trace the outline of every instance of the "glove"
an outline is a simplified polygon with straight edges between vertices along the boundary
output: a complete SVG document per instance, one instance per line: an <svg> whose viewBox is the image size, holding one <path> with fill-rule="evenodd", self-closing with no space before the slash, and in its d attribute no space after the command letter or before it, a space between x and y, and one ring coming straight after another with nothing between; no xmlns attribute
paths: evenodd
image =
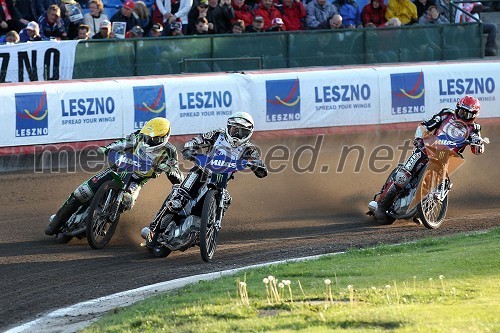
<svg viewBox="0 0 500 333"><path fill-rule="evenodd" d="M100 155L106 155L106 154L108 151L109 150L105 147L98 147L97 149L97 153Z"/></svg>
<svg viewBox="0 0 500 333"><path fill-rule="evenodd" d="M416 137L418 138L414 138L413 142L413 146L416 148L420 149L424 148L425 144L424 145L424 140L421 138L420 138Z"/></svg>
<svg viewBox="0 0 500 333"><path fill-rule="evenodd" d="M471 144L474 145L481 145L483 140L482 140L480 136L476 134L472 134L471 137Z"/></svg>
<svg viewBox="0 0 500 333"><path fill-rule="evenodd" d="M182 154L183 158L187 160L194 161L195 159L196 151L192 149L184 149L182 152Z"/></svg>

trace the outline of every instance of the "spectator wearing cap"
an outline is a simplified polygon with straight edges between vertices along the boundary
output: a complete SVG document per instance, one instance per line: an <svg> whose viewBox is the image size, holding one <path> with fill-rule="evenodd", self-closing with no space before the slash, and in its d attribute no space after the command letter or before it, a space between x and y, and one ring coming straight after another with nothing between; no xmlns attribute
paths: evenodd
<svg viewBox="0 0 500 333"><path fill-rule="evenodd" d="M355 0L336 0L335 4L337 8L339 13L343 19L343 25L347 28L353 28L362 27L361 15L361 11L358 5ZM422 0L425 1L427 0Z"/></svg>
<svg viewBox="0 0 500 333"><path fill-rule="evenodd" d="M29 42L37 41L41 41L42 39L40 35L40 32L38 23L34 21L30 21L26 27L26 28L22 29L19 35L20 35L20 42L26 42L31 41Z"/></svg>
<svg viewBox="0 0 500 333"><path fill-rule="evenodd" d="M179 19L179 21L177 22L172 23L174 24L170 24L169 30L167 32L167 36L184 36L182 24Z"/></svg>
<svg viewBox="0 0 500 333"><path fill-rule="evenodd" d="M1 36L0 37L0 45L7 44L14 44L19 42L20 41L20 37L18 33L16 31L12 30L5 35Z"/></svg>
<svg viewBox="0 0 500 333"><path fill-rule="evenodd" d="M265 30L268 32L276 32L283 31L283 29L284 23L282 19L278 17L279 18L274 18L272 21L272 26L269 28Z"/></svg>
<svg viewBox="0 0 500 333"><path fill-rule="evenodd" d="M144 31L140 26L136 26L126 32L125 38L140 38L144 36Z"/></svg>
<svg viewBox="0 0 500 333"><path fill-rule="evenodd" d="M31 21L37 21L39 17L43 14L45 10L40 0L15 0L14 6L17 10L20 16L20 22L26 25Z"/></svg>
<svg viewBox="0 0 500 333"><path fill-rule="evenodd" d="M247 26L245 32L250 33L256 33L265 32L264 27L264 20L262 16L256 16L253 21L252 25L251 26Z"/></svg>
<svg viewBox="0 0 500 333"><path fill-rule="evenodd" d="M307 13L306 20L306 25L307 29L318 29L320 25L324 25L328 24L328 21L333 15L338 13L336 6L330 3L325 0L313 0L307 4L306 9Z"/></svg>
<svg viewBox="0 0 500 333"><path fill-rule="evenodd" d="M145 3L145 2L139 0L135 2L134 12L137 16L139 20L139 26L143 29L144 33L144 35L148 35L150 30L153 23L151 16L150 11Z"/></svg>
<svg viewBox="0 0 500 333"><path fill-rule="evenodd" d="M0 0L0 35L3 35L12 30L14 30L17 32L24 28L25 24L20 21L21 19L17 10L14 6L13 0Z"/></svg>
<svg viewBox="0 0 500 333"><path fill-rule="evenodd" d="M110 19L111 23L116 22L125 22L126 24L126 31L128 31L134 27L135 26L139 25L139 21L135 15L133 15L134 11L135 5L134 1L130 0L126 0L123 4L121 9L116 12Z"/></svg>
<svg viewBox="0 0 500 333"><path fill-rule="evenodd" d="M40 18L38 23L40 28L40 34L43 40L49 40L53 38L59 40L66 39L67 35L66 28L63 20L61 17L61 11L58 5L52 4L48 9L45 15Z"/></svg>
<svg viewBox="0 0 500 333"><path fill-rule="evenodd" d="M215 27L214 22L211 22L208 17L208 0L199 0L197 4L192 7L188 14L188 25L187 30L189 35L193 35L199 33L196 26L199 18L206 18L208 22L208 29L209 33L215 33Z"/></svg>
<svg viewBox="0 0 500 333"><path fill-rule="evenodd" d="M103 13L104 8L103 4L101 0L90 0L88 4L89 12L84 15L84 23L90 27L89 35L91 39L99 30L101 24L104 20L109 21L107 15Z"/></svg>
<svg viewBox="0 0 500 333"><path fill-rule="evenodd" d="M107 20L105 20L101 22L99 30L92 38L93 39L103 39L114 38L114 35L111 28L111 22Z"/></svg>
<svg viewBox="0 0 500 333"><path fill-rule="evenodd" d="M275 7L273 0L261 0L261 2L254 12L255 16L262 16L264 19L264 29L266 30L272 27L272 23L273 19L279 18L282 20L281 12ZM286 30L286 26L282 23L281 30Z"/></svg>
<svg viewBox="0 0 500 333"><path fill-rule="evenodd" d="M89 40L90 28L89 26L84 24L80 24L80 25L78 28L78 36L74 39L79 40Z"/></svg>
<svg viewBox="0 0 500 333"><path fill-rule="evenodd" d="M368 27L366 26L370 23L377 27L385 26L387 20L385 17L386 11L386 7L383 0L372 0L367 4L363 7L362 14L361 13L363 26Z"/></svg>
<svg viewBox="0 0 500 333"><path fill-rule="evenodd" d="M420 19L427 11L430 6L436 5L434 1L435 0L414 0L413 3L414 3L417 10L417 17Z"/></svg>
<svg viewBox="0 0 500 333"><path fill-rule="evenodd" d="M238 20L233 24L232 31L230 31L234 34L241 34L245 32L245 26L243 21L242 20Z"/></svg>
<svg viewBox="0 0 500 333"><path fill-rule="evenodd" d="M161 37L163 34L164 29L163 28L162 24L158 23L154 23L151 28L149 32L149 37Z"/></svg>
<svg viewBox="0 0 500 333"><path fill-rule="evenodd" d="M245 24L247 27L251 25L252 25L254 17L252 13L250 7L245 4L245 0L232 0L232 5L234 12L234 18L230 21L233 23L237 21L235 20L243 20Z"/></svg>
<svg viewBox="0 0 500 333"><path fill-rule="evenodd" d="M207 17L209 22L213 22L215 26L214 30L217 34L228 33L232 32L233 25L231 21L235 16L234 10L231 5L231 0L219 0L208 0L208 8Z"/></svg>
<svg viewBox="0 0 500 333"><path fill-rule="evenodd" d="M281 9L282 13L282 18L288 31L304 30L304 24L305 18L307 14L305 7L301 1L297 0L283 0L283 5Z"/></svg>

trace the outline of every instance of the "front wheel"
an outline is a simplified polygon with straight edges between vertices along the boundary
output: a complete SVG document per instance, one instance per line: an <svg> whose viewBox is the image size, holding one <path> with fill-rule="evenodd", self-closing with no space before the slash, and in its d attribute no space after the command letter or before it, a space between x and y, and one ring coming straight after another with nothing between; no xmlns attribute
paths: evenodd
<svg viewBox="0 0 500 333"><path fill-rule="evenodd" d="M427 228L432 229L436 229L440 227L446 215L448 202L448 194L444 198L440 198L441 194L445 189L440 188L445 185L438 173L432 170L428 171L423 180L423 184L421 186L421 202L418 204L417 209L423 225Z"/></svg>
<svg viewBox="0 0 500 333"><path fill-rule="evenodd" d="M94 249L100 249L106 246L111 239L116 229L120 215L118 214L115 220L111 220L112 209L117 199L120 188L118 186L114 181L111 180L104 183L95 194L90 205L86 229L86 235L89 245Z"/></svg>
<svg viewBox="0 0 500 333"><path fill-rule="evenodd" d="M218 206L217 197L218 192L215 190L209 190L206 195L203 206L201 218L200 235L200 250L202 259L206 262L209 262L212 258L215 252L216 248L218 230L216 229L215 225L217 214L217 210Z"/></svg>

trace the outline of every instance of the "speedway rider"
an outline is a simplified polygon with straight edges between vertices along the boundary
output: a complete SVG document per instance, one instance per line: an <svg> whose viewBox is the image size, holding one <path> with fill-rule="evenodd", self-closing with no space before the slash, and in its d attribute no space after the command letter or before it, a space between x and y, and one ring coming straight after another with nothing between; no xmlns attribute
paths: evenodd
<svg viewBox="0 0 500 333"><path fill-rule="evenodd" d="M158 117L150 120L144 125L142 129L129 134L126 138L118 140L106 146L98 148L98 152L105 154L110 150L125 152L131 153L144 160L152 161L152 168L146 172L134 171L138 178L129 187L129 192L125 201L128 209L131 209L138 195L141 188L149 179L158 177L162 171L165 172L168 178L172 184L178 184L182 182L183 176L178 166L178 157L176 147L168 142L171 130L170 123L166 118ZM113 179L111 171L112 167L104 170L93 176L82 184L74 191L60 208L56 214L51 216L50 221L45 230L45 234L51 236L58 233L65 224L72 214L76 212L80 206L91 199L103 183Z"/></svg>
<svg viewBox="0 0 500 333"><path fill-rule="evenodd" d="M421 123L417 128L413 142L414 148L412 154L401 167L397 171L393 179L389 180L392 184L386 187L383 193L381 193L374 215L377 220L384 220L388 209L397 195L402 191L412 178L419 174L420 170L428 163L429 159L425 152L425 147L424 138L432 134L441 133L464 133L461 140L466 139L471 145L471 151L476 155L484 153L484 143L480 133L481 126L474 121L480 112L480 103L478 99L470 96L465 96L457 102L455 110L447 108L443 109L428 120ZM455 153L462 153L466 146L466 144L460 148L453 148Z"/></svg>
<svg viewBox="0 0 500 333"><path fill-rule="evenodd" d="M254 130L254 121L251 115L245 112L237 112L228 117L226 130L222 129L213 130L197 136L186 142L182 150L183 159L194 161L197 151L202 148L206 148L208 152L216 152L218 149L234 159L241 159L250 161L250 168L258 178L266 177L268 173L267 168L262 160L256 147L249 140ZM207 180L203 169L198 166L194 166L190 171L180 186L174 186L172 192L165 201L159 211L162 211L166 205L169 214L165 215L167 219L163 218L159 227L160 234L163 233L174 215L178 213L191 199L196 197L200 189ZM146 246L150 247L157 226L156 217L149 226L150 232L146 242ZM231 198L226 190L228 197L223 198L226 211L230 204Z"/></svg>

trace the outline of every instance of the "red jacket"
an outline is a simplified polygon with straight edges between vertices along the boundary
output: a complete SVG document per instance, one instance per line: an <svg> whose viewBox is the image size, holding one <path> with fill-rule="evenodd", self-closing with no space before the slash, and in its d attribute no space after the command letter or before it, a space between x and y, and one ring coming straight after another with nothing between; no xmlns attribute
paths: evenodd
<svg viewBox="0 0 500 333"><path fill-rule="evenodd" d="M371 22L377 26L384 26L387 21L385 17L386 11L386 5L381 1L379 1L380 5L379 8L375 9L373 7L371 3L371 2L364 6L364 7L361 14L363 26L366 26L367 23Z"/></svg>
<svg viewBox="0 0 500 333"><path fill-rule="evenodd" d="M282 17L287 30L289 31L300 30L304 30L304 25L302 20L308 15L304 6L301 2L294 1L292 4L292 7L288 7L283 4L282 11L283 12Z"/></svg>
<svg viewBox="0 0 500 333"><path fill-rule="evenodd" d="M231 21L232 24L237 20L239 19L244 21L245 26L249 26L252 25L254 17L250 10L246 4L244 4L240 7L237 7L234 2L235 1L232 1L232 5L235 14L233 19Z"/></svg>
<svg viewBox="0 0 500 333"><path fill-rule="evenodd" d="M268 9L262 5L264 4L261 3L254 12L255 17L256 16L262 16L264 20L264 30L265 30L272 27L272 20L279 17L279 18L283 19L281 15L281 12L272 4L271 8L269 9ZM286 25L284 24L282 28L282 30L286 30Z"/></svg>

